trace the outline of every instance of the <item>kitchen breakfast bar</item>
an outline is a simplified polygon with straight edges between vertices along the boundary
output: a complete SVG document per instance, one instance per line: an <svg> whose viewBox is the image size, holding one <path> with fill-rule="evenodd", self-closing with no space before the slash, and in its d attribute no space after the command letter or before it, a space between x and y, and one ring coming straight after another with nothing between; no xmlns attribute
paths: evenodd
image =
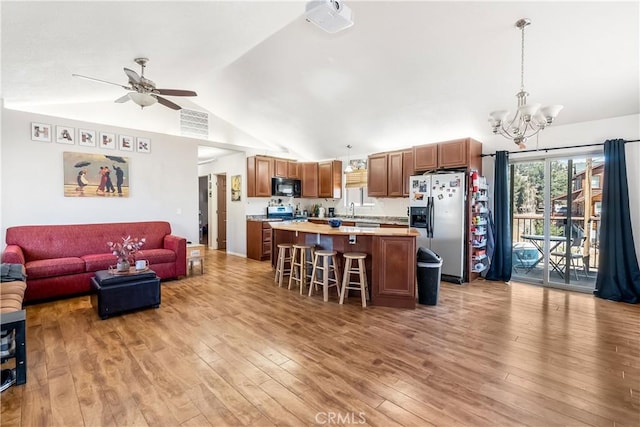
<svg viewBox="0 0 640 427"><path fill-rule="evenodd" d="M365 265L370 291L370 305L407 308L415 308L416 300L416 239L418 232L411 228L373 228L344 226L333 228L325 224L316 224L308 222L285 222L271 222L272 232L272 264L275 264L278 251L277 245L283 243L301 243L312 245L317 249L332 250L338 252L339 268L343 269L343 261L342 254L346 252L359 252L367 254Z"/></svg>

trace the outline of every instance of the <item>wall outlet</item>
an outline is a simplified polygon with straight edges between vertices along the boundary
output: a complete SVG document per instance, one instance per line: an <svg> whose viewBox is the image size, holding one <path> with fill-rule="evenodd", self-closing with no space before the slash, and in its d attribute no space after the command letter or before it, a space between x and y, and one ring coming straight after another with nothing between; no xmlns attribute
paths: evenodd
<svg viewBox="0 0 640 427"><path fill-rule="evenodd" d="M348 242L350 244L355 244L356 242L356 235L349 235Z"/></svg>

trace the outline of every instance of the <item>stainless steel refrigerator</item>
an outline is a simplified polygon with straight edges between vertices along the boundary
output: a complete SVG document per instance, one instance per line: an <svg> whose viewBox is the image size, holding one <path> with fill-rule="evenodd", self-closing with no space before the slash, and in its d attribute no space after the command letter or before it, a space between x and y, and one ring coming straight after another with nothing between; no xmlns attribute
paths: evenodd
<svg viewBox="0 0 640 427"><path fill-rule="evenodd" d="M442 279L450 282L461 283L465 280L465 238L466 174L461 172L414 176L410 177L410 226L416 228L420 233L416 246L429 248L443 259L443 263L441 271Z"/></svg>

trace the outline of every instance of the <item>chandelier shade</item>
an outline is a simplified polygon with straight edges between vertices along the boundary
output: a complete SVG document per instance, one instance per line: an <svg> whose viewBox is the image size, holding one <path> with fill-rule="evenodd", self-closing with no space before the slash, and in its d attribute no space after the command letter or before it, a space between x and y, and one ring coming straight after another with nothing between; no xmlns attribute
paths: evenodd
<svg viewBox="0 0 640 427"><path fill-rule="evenodd" d="M530 94L524 90L524 33L525 27L532 23L529 19L524 18L519 20L515 24L517 28L521 30L521 80L520 91L516 94L517 102L517 106L514 116L510 118L510 112L506 110L500 110L494 111L489 114L489 120L494 134L499 134L508 139L510 139L521 148L526 148L526 143L527 139L537 134L548 126L551 125L563 107L562 105L552 105L541 107L538 103L527 104L527 98Z"/></svg>
<svg viewBox="0 0 640 427"><path fill-rule="evenodd" d="M133 102L144 108L144 107L153 105L157 102L157 98L149 94L136 92L130 92L129 95Z"/></svg>

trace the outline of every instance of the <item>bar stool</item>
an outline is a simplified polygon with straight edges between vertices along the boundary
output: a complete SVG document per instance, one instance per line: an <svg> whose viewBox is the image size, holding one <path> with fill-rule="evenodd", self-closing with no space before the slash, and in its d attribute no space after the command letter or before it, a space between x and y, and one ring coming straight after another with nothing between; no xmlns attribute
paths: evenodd
<svg viewBox="0 0 640 427"><path fill-rule="evenodd" d="M277 245L278 249L278 258L277 256L275 275L274 281L277 282L279 287L282 287L282 284L284 275L291 275L291 269L292 265L291 263L292 249L293 245L289 243L283 243ZM286 266L287 262L289 264L288 269Z"/></svg>
<svg viewBox="0 0 640 427"><path fill-rule="evenodd" d="M366 307L366 300L368 297L368 286L365 267L365 260L367 256L365 253L352 252L348 253L344 253L345 263L340 300L339 304L343 304L345 298L348 294L348 289L359 290L361 294L362 303L362 307ZM358 281L351 281L351 275L355 275L358 275ZM352 267L352 260L357 260L357 266ZM359 286L350 286L356 284Z"/></svg>
<svg viewBox="0 0 640 427"><path fill-rule="evenodd" d="M288 289L291 289L293 283L297 282L300 289L300 295L303 294L308 274L306 272L306 268L313 256L313 246L305 244L293 244L291 259L291 273L290 275Z"/></svg>
<svg viewBox="0 0 640 427"><path fill-rule="evenodd" d="M340 273L337 263L337 251L321 250L316 250L314 260L311 280L309 288L309 296L311 296L313 291L314 286L319 285L323 286L323 299L326 303L328 300L328 288L334 286L336 287L338 297L341 296L339 280ZM318 270L322 270L322 280L318 280ZM333 278L329 277L333 272ZM329 264L329 260L331 260L331 264Z"/></svg>

